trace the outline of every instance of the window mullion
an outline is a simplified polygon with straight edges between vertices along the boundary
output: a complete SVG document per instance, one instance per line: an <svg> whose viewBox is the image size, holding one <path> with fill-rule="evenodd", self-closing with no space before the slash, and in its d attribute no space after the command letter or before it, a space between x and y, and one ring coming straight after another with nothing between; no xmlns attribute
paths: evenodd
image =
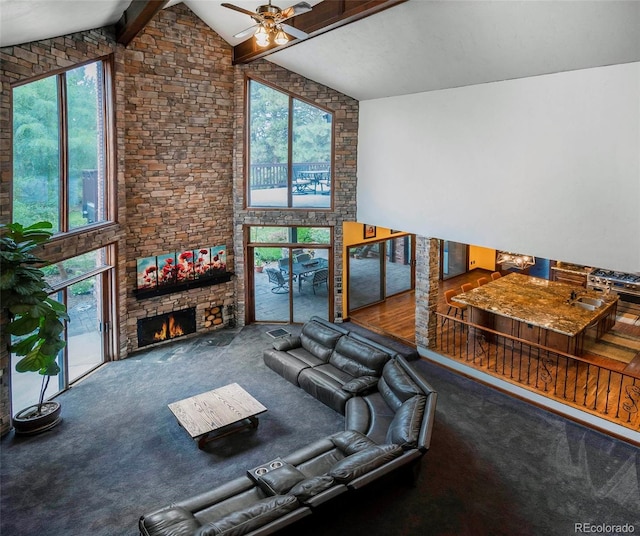
<svg viewBox="0 0 640 536"><path fill-rule="evenodd" d="M288 145L287 155L288 173L288 206L290 209L293 205L293 162L292 164L293 158L293 97L289 95L288 131L288 139L287 137Z"/></svg>
<svg viewBox="0 0 640 536"><path fill-rule="evenodd" d="M69 154L68 153L68 114L66 82L66 73L61 73L58 77L58 94L59 116L59 136L60 158L59 162L60 170L60 189L59 194L60 204L59 208L60 228L60 232L69 232L69 203L68 194L69 188L68 165Z"/></svg>

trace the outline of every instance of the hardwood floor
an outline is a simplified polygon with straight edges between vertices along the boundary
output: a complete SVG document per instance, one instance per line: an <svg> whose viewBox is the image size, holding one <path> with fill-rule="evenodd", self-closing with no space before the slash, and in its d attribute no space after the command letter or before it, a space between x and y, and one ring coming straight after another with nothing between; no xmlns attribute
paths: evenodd
<svg viewBox="0 0 640 536"><path fill-rule="evenodd" d="M415 347L415 290L390 297L384 303L372 305L350 314L350 320L371 330L388 336ZM470 283L477 285L478 278L488 276L491 272L481 269L477 269L450 279L440 282L438 297L438 311L446 313L448 308L444 299L444 291L454 288L458 288L465 283Z"/></svg>

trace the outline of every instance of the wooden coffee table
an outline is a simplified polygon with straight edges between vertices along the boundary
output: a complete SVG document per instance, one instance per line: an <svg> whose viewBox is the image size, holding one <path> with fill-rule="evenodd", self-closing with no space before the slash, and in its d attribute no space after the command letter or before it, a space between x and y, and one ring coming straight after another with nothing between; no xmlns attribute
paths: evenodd
<svg viewBox="0 0 640 536"><path fill-rule="evenodd" d="M198 439L198 447L202 449L206 443L248 427L258 428L258 420L256 416L268 410L235 382L229 385L188 398L168 405L180 424L190 435L194 439Z"/></svg>

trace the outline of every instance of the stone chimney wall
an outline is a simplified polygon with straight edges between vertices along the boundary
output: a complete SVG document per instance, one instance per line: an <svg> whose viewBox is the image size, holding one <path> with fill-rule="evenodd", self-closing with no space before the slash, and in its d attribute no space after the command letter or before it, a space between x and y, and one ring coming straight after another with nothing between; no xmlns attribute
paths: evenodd
<svg viewBox="0 0 640 536"><path fill-rule="evenodd" d="M231 47L183 5L178 5L161 11L125 50L125 120L126 124L125 147L127 230L127 309L126 326L128 351L137 349L137 319L196 306L197 331L204 328L205 310L214 305L234 310L235 290L233 281L141 300L132 295L136 285L136 259L161 254L209 246L226 245L228 270L234 270L232 178L233 136L233 72Z"/></svg>

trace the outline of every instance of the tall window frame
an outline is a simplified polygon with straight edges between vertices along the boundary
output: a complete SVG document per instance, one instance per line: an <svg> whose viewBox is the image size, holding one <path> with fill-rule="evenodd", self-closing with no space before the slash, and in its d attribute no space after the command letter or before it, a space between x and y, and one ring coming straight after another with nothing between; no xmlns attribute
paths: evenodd
<svg viewBox="0 0 640 536"><path fill-rule="evenodd" d="M333 111L301 96L285 90L261 79L250 76L245 76L245 157L244 166L245 188L245 209L306 210L332 210L334 201L335 120ZM253 104L253 90L258 86L272 93L274 98L266 106L266 115L277 125L270 132L276 132L282 143L286 143L286 149L280 146L268 157L257 157L253 145L256 115ZM315 149L309 149L309 137L315 129L318 133L318 143Z"/></svg>
<svg viewBox="0 0 640 536"><path fill-rule="evenodd" d="M317 316L333 322L333 273L334 226L325 225L312 226L306 225L279 226L245 225L243 229L246 255L246 301L245 322L294 323L304 323L312 316ZM274 280L269 274L270 270L282 274Z"/></svg>
<svg viewBox="0 0 640 536"><path fill-rule="evenodd" d="M56 236L75 233L114 223L115 158L113 64L113 55L93 59L11 84L12 134L12 220L27 225L44 219L52 222ZM55 147L49 149L50 171L44 176L35 175L29 178L31 192L39 191L44 200L41 204L33 203L24 192L24 183L28 181L19 171L21 162L30 161L30 151L34 151L38 140ZM46 104L50 109L40 114L34 112L31 125L25 125L16 114L31 111L28 104L23 107L17 94L31 85L42 84L46 82L55 85L55 92ZM82 113L95 116L84 123L92 123L95 132L79 131ZM93 101L74 100L73 93L81 93L81 84L85 84L85 95L94 91ZM83 150L89 155L90 170L82 159ZM45 121L51 121L49 134L43 134Z"/></svg>

